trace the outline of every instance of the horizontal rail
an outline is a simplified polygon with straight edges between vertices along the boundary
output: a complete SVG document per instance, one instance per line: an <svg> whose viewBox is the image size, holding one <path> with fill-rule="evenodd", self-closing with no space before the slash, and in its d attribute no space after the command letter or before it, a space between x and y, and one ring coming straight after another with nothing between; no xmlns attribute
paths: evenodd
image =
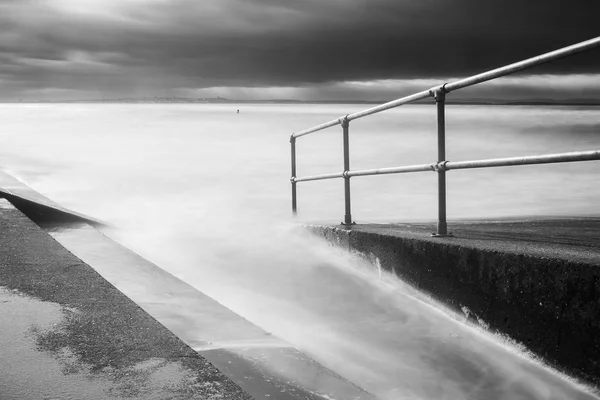
<svg viewBox="0 0 600 400"><path fill-rule="evenodd" d="M326 129L333 126L340 125L343 118L338 118L340 119L333 120L314 127L295 133L291 136L294 138L300 137L315 132Z"/></svg>
<svg viewBox="0 0 600 400"><path fill-rule="evenodd" d="M349 121L357 119L393 108L427 98L432 96L430 90L426 90L389 102L355 113L347 115Z"/></svg>
<svg viewBox="0 0 600 400"><path fill-rule="evenodd" d="M345 177L343 172L338 172L340 173L334 173L319 175L308 176L304 177L294 178L291 179L292 182L299 182L310 181L323 180L330 179L341 178Z"/></svg>
<svg viewBox="0 0 600 400"><path fill-rule="evenodd" d="M600 46L600 36L592 39L550 52L515 63L476 75L443 85L443 89L447 92L454 91L480 83L504 76L526 69L548 62L552 61Z"/></svg>
<svg viewBox="0 0 600 400"><path fill-rule="evenodd" d="M432 171L434 167L430 164L423 164L421 165L414 165L410 166L396 167L376 169L364 170L352 171L348 171L347 175L350 177L359 176L365 176L378 175L389 174L406 173L417 172Z"/></svg>
<svg viewBox="0 0 600 400"><path fill-rule="evenodd" d="M438 164L440 169L448 170L482 168L510 166L527 165L555 163L585 161L600 160L600 150L593 150L591 151L586 151L532 156L506 158L478 160L472 161L447 162Z"/></svg>
<svg viewBox="0 0 600 400"><path fill-rule="evenodd" d="M545 63L594 48L600 46L600 36L592 39L534 57L485 72L449 83L441 84L434 88L441 89L446 93L458 90L500 77L504 76ZM434 90L431 89L420 92L395 100L358 112L350 114L314 127L294 133L291 137L295 138L326 129L340 124L345 117L349 121L361 118L403 105L434 96Z"/></svg>
<svg viewBox="0 0 600 400"><path fill-rule="evenodd" d="M452 170L496 167L526 165L587 161L600 160L600 150L585 151L531 156L465 161L452 162L450 161L444 161L432 164L425 164L397 167L351 171L309 176L296 178L292 178L292 182L298 182L331 179L347 177L364 176L432 171L435 172Z"/></svg>

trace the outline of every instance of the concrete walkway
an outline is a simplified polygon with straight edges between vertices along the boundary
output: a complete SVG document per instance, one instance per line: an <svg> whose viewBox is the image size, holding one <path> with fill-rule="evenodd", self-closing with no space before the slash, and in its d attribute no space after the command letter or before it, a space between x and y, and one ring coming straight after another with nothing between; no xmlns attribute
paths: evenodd
<svg viewBox="0 0 600 400"><path fill-rule="evenodd" d="M516 253L524 255L549 258L600 265L600 218L596 217L586 218L543 218L509 219L490 221L453 221L449 223L449 231L455 236L447 238L433 238L429 235L436 230L435 224L364 224L353 226L351 230L406 237L412 237L429 240L433 242L450 243L493 251Z"/></svg>
<svg viewBox="0 0 600 400"><path fill-rule="evenodd" d="M250 399L251 397L211 364L104 279L99 274L68 251L14 207L6 200L0 199L0 313L2 320L0 327L0 396L3 400L16 399L68 398L77 399L111 399L115 398L142 399Z"/></svg>

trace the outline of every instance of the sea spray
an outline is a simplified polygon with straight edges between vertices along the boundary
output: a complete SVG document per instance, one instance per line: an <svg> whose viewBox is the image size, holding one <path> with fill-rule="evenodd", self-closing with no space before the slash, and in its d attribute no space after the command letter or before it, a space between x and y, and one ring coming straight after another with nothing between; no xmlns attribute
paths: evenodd
<svg viewBox="0 0 600 400"><path fill-rule="evenodd" d="M509 399L518 394L530 399L593 398L579 391L577 387L492 335L463 322L441 306L418 293L396 278L366 261L367 257L358 257L294 227L273 221L267 226L258 225L253 221L231 218L218 220L227 228L215 230L182 225L164 234L178 238L172 252L165 254L157 247L144 255L246 318L290 343L352 382L383 399L411 398L422 399L432 398L465 399L472 398ZM165 239L151 237L156 233L141 234L136 229L124 234L121 239L136 249L135 236L144 243L159 243ZM174 254L196 254L198 258L192 263L170 257ZM199 249L198 243L210 244L210 252ZM211 241L201 234L205 230Z"/></svg>
<svg viewBox="0 0 600 400"><path fill-rule="evenodd" d="M572 384L481 329L456 320L452 313L396 279L364 260L293 227L289 220L289 134L294 130L363 108L359 105L297 106L266 105L246 106L242 118L230 118L235 105L77 105L1 106L0 115L3 120L1 162L32 187L62 205L110 222L114 228L106 233L268 331L284 339L349 380L384 399L508 399L523 398L534 399L591 398ZM449 187L449 209L453 217L493 217L524 214L584 214L600 195L595 167L574 165L531 167L517 171L507 170L456 172ZM575 150L600 145L600 137L574 131L567 142L563 135L567 121L591 127L598 121L598 109L533 108L453 106L448 109L448 155L453 159L487 158ZM373 168L430 161L435 144L432 107L414 106L386 112L371 122L357 122L351 138L353 168ZM353 214L357 222L431 219L435 214L435 178L428 175L353 179ZM343 207L341 182L325 181L299 186L299 218L338 223ZM340 135L325 133L306 138L297 147L300 174L332 172L341 168ZM521 129L529 125L545 126L543 131Z"/></svg>

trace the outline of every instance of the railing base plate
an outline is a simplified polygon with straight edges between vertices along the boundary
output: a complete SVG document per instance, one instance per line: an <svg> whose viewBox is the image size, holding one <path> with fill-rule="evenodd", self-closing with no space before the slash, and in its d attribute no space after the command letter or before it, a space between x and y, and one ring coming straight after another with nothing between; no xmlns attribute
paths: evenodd
<svg viewBox="0 0 600 400"><path fill-rule="evenodd" d="M454 234L451 232L444 234L442 234L436 233L435 232L430 235L432 237L454 237Z"/></svg>

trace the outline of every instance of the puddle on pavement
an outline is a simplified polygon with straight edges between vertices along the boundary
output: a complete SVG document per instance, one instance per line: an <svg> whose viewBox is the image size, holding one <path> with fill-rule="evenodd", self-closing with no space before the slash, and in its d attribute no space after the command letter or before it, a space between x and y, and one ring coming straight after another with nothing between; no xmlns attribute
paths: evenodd
<svg viewBox="0 0 600 400"><path fill-rule="evenodd" d="M120 368L106 367L96 371L92 365L81 362L74 348L67 346L57 346L54 338L62 335L68 327L68 319L77 317L79 311L29 297L15 290L0 287L0 314L3 320L0 326L0 392L3 400L23 400L114 399L172 399L187 398L198 389L198 385L209 386L213 383L197 383L192 372L187 370L180 364L156 358L151 358L131 366ZM201 391L208 394L212 391L210 387L202 387Z"/></svg>

